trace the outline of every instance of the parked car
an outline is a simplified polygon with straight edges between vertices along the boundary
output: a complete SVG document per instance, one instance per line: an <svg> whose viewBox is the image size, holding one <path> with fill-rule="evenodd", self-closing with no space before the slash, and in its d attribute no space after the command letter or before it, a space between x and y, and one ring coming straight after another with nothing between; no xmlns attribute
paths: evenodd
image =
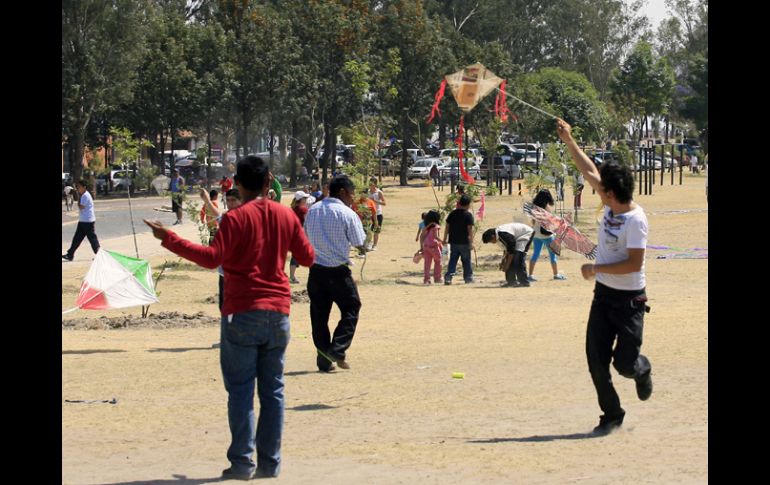
<svg viewBox="0 0 770 485"><path fill-rule="evenodd" d="M427 156L424 150L415 148L407 149L407 163L411 164L415 162L419 159L424 158ZM402 151L398 150L399 151L394 152L392 159L396 160L400 163ZM409 161L411 158L411 162Z"/></svg>
<svg viewBox="0 0 770 485"><path fill-rule="evenodd" d="M463 150L464 157L474 163L479 164L483 161L483 156L478 148L467 148ZM458 159L459 149L455 148L449 148L440 150L438 157L442 159L445 163L449 163L450 161Z"/></svg>
<svg viewBox="0 0 770 485"><path fill-rule="evenodd" d="M423 158L418 160L407 169L407 179L418 178L428 179L430 176L430 171L434 165L441 171L444 166L444 163L442 159L435 157L430 157L428 158Z"/></svg>
<svg viewBox="0 0 770 485"><path fill-rule="evenodd" d="M449 163L440 168L440 174L442 179L454 176L458 179L461 175L459 171L459 159L454 159ZM477 180L481 177L481 170L480 165L469 160L464 160L464 164L467 174Z"/></svg>
<svg viewBox="0 0 770 485"><path fill-rule="evenodd" d="M110 177L112 181L112 190L118 191L122 190L126 190L134 185L130 172L125 170L112 170L110 173Z"/></svg>

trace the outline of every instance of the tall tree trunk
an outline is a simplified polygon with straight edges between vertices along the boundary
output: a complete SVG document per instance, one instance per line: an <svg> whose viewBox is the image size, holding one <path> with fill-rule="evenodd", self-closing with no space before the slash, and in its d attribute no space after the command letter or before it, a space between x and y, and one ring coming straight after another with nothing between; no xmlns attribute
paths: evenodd
<svg viewBox="0 0 770 485"><path fill-rule="evenodd" d="M399 182L402 187L408 185L406 173L407 169L407 156L408 158L407 147L410 145L409 140L409 127L407 119L407 112L403 110L402 115L402 146L400 174Z"/></svg>
<svg viewBox="0 0 770 485"><path fill-rule="evenodd" d="M83 171L83 167L82 162L85 150L84 141L84 133L76 133L70 137L70 162L73 179L76 181L82 179Z"/></svg>
<svg viewBox="0 0 770 485"><path fill-rule="evenodd" d="M274 164L274 134L272 124L268 130L269 141L268 144L269 156L268 154L269 162L269 166L271 170L273 170Z"/></svg>
<svg viewBox="0 0 770 485"><path fill-rule="evenodd" d="M442 121L440 121L439 126L439 146L440 150L445 148L446 136L446 124Z"/></svg>
<svg viewBox="0 0 770 485"><path fill-rule="evenodd" d="M290 186L296 186L297 184L296 176L297 170L296 161L297 163L297 143L296 139L297 135L297 123L293 119L291 126L290 138L291 152L289 156L290 164L289 170L290 172Z"/></svg>
<svg viewBox="0 0 770 485"><path fill-rule="evenodd" d="M212 155L211 133L212 131L212 122L211 117L208 118L206 129L207 150L206 171L206 186L210 191L211 185L211 181L213 173L211 165L212 161L211 159ZM224 194L221 195L224 197Z"/></svg>
<svg viewBox="0 0 770 485"><path fill-rule="evenodd" d="M334 128L330 123L325 120L323 121L324 131L324 154L321 160L322 172L322 184L326 182L328 178L329 161L331 160L332 154L334 151Z"/></svg>
<svg viewBox="0 0 770 485"><path fill-rule="evenodd" d="M170 140L171 160L171 170L173 171L175 168L175 162L176 164L175 157L176 155L174 149L175 133L176 129L172 124L169 135Z"/></svg>
<svg viewBox="0 0 770 485"><path fill-rule="evenodd" d="M158 151L161 159L160 166L160 173L165 175L165 157L164 153L166 144L165 130L161 128L159 136L160 140L159 147Z"/></svg>

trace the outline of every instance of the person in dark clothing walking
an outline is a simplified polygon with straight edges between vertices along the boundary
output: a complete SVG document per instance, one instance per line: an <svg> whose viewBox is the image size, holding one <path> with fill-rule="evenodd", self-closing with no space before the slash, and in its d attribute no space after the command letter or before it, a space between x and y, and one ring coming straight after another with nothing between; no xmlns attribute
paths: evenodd
<svg viewBox="0 0 770 485"><path fill-rule="evenodd" d="M329 186L329 196L312 205L305 220L305 230L315 252L315 263L310 268L307 287L310 304L310 311L313 339L317 352L316 363L320 372L334 371L334 362L342 369L350 369L346 359L346 352L351 345L358 321L361 302L350 268L349 254L351 245L363 253L366 236L360 218L350 207L354 202L355 186L346 175L339 175L332 180ZM330 333L328 322L333 303L338 306L341 316L332 336Z"/></svg>
<svg viewBox="0 0 770 485"><path fill-rule="evenodd" d="M465 283L474 283L470 254L472 249L474 249L473 240L473 233L474 219L472 214L468 210L471 203L471 199L469 195L462 193L458 201L458 207L447 216L446 223L446 227L442 243L445 247L448 238L450 246L450 256L448 264L447 271L444 276L444 285L452 285L452 278L456 271L457 263L458 259L461 259L463 268L463 276Z"/></svg>
<svg viewBox="0 0 770 485"><path fill-rule="evenodd" d="M95 230L95 217L93 201L91 194L86 190L86 183L83 179L76 183L76 189L80 196L78 206L80 211L78 224L70 247L62 257L65 261L72 261L76 251L86 236L95 255L99 251L100 245Z"/></svg>
<svg viewBox="0 0 770 485"><path fill-rule="evenodd" d="M597 278L587 327L586 350L589 369L603 414L594 430L595 434L608 434L622 425L625 414L613 385L610 370L611 362L621 376L634 379L638 398L643 401L649 399L652 392L651 365L647 357L641 354L644 312L648 311L644 262L648 231L648 222L643 208L633 201L634 179L630 169L613 163L603 163L600 171L578 146L571 134L571 126L564 121L557 119L557 134L570 151L578 169L600 197L605 208L598 232L598 245L595 263L582 265L581 272L585 279Z"/></svg>

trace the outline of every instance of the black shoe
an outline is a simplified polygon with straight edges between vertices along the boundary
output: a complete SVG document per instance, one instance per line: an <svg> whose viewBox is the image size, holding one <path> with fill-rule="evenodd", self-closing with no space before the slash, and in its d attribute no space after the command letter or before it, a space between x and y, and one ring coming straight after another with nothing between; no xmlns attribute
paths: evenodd
<svg viewBox="0 0 770 485"><path fill-rule="evenodd" d="M247 481L251 480L254 474L253 472L249 473L245 472L240 472L234 471L232 467L222 470L222 478L229 480L238 480Z"/></svg>
<svg viewBox="0 0 770 485"><path fill-rule="evenodd" d="M278 476L278 472L268 472L257 468L257 469L254 473L252 478L254 479L267 478L274 478Z"/></svg>
<svg viewBox="0 0 770 485"><path fill-rule="evenodd" d="M333 365L328 366L330 367L323 367L319 366L318 368L319 372L326 373L331 373L335 371L336 369L337 368Z"/></svg>
<svg viewBox="0 0 770 485"><path fill-rule="evenodd" d="M61 256L63 257L62 258L67 261L72 261L73 259L73 257L68 255L69 254L65 254Z"/></svg>
<svg viewBox="0 0 770 485"><path fill-rule="evenodd" d="M319 350L317 350L319 355L324 358L330 363L335 363L342 369L346 369L346 370L350 369L349 364L345 361L344 357L339 357L335 355L328 351L326 352L322 352ZM320 362L317 360L319 364L319 368L321 367Z"/></svg>
<svg viewBox="0 0 770 485"><path fill-rule="evenodd" d="M642 375L635 380L636 384L636 390L638 398L643 401L647 400L651 395L653 388L651 377L651 370L646 373Z"/></svg>
<svg viewBox="0 0 770 485"><path fill-rule="evenodd" d="M593 433L597 435L607 435L617 429L621 427L624 419L624 414L610 418L603 414L600 418L600 423L593 429Z"/></svg>

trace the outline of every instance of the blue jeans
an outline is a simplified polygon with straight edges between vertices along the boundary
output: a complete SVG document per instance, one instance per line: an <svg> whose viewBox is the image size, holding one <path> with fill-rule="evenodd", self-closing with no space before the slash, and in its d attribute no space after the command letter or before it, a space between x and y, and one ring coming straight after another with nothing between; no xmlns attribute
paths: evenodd
<svg viewBox="0 0 770 485"><path fill-rule="evenodd" d="M473 281L473 271L471 263L470 248L470 244L454 244L450 243L450 254L448 266L445 275L445 281L451 282L452 278L456 271L458 258L462 260L463 276L465 282Z"/></svg>
<svg viewBox="0 0 770 485"><path fill-rule="evenodd" d="M266 475L277 476L280 470L280 450L284 413L284 386L283 375L285 351L289 341L290 326L288 316L277 312L264 310L255 310L231 315L231 322L227 316L222 316L220 361L225 387L228 393L228 417L231 434L231 443L227 452L227 458L232 464L233 471L240 473L251 473L257 468ZM260 403L259 417L255 423L254 402L255 380ZM255 448L257 453L256 467L253 458Z"/></svg>

